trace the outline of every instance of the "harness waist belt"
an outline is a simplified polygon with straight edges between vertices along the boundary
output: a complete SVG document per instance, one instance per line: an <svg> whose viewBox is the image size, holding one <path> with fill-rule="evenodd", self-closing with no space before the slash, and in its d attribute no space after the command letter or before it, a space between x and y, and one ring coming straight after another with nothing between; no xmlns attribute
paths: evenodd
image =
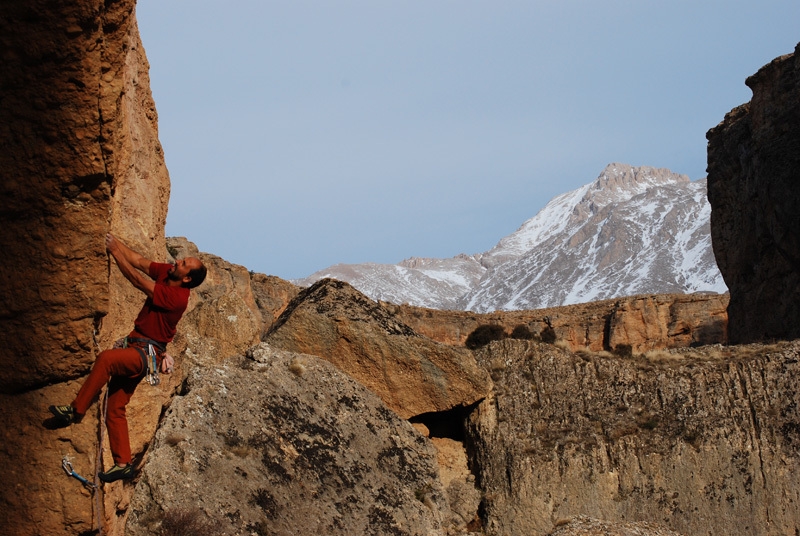
<svg viewBox="0 0 800 536"><path fill-rule="evenodd" d="M128 337L127 340L130 343L149 345L156 347L161 353L166 353L166 343L162 343L151 339L143 338L138 338Z"/></svg>

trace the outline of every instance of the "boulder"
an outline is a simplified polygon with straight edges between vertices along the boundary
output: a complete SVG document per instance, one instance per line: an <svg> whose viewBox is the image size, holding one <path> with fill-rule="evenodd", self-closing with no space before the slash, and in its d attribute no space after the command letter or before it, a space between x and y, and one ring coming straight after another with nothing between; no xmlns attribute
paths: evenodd
<svg viewBox="0 0 800 536"><path fill-rule="evenodd" d="M276 347L295 352L314 355L329 361L374 392L401 417L407 418L425 413L444 411L460 406L468 406L487 396L492 384L487 373L477 365L470 351L442 344L420 335L397 319L388 308L368 298L346 283L330 279L323 279L301 292L289 305L263 340Z"/></svg>
<svg viewBox="0 0 800 536"><path fill-rule="evenodd" d="M718 266L730 291L731 298L728 310L730 342L737 343L800 337L800 186L800 43L794 53L775 59L745 81L754 93L751 101L731 111L720 124L708 132L708 198L712 208L711 229L713 247Z"/></svg>
<svg viewBox="0 0 800 536"><path fill-rule="evenodd" d="M251 272L251 286L257 306L261 313L264 326L263 330L265 333L270 330L272 326L290 303L302 289L295 285L278 277L257 273Z"/></svg>
<svg viewBox="0 0 800 536"><path fill-rule="evenodd" d="M366 534L427 535L444 534L451 514L437 472L435 448L408 423L389 411L380 399L327 362L316 357L280 351L263 344L249 351L250 359L232 360L213 368L196 367L190 376L185 391L173 401L157 434L131 504L126 533L131 536L154 534L177 522L226 534L314 534L337 535Z"/></svg>
<svg viewBox="0 0 800 536"><path fill-rule="evenodd" d="M214 255L198 251L197 246L181 236L167 239L167 248L172 258L191 256L199 258L208 270L205 282L191 293L190 304L178 326L178 332L172 346L175 354L187 358L187 363L195 363L200 358L218 362L234 355L240 355L260 340L263 328L262 315L251 286L250 273L245 267L230 263Z"/></svg>

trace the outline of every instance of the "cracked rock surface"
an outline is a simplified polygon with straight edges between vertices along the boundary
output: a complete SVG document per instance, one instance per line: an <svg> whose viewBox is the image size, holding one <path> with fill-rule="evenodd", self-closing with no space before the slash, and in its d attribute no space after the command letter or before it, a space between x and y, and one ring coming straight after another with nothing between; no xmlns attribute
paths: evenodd
<svg viewBox="0 0 800 536"><path fill-rule="evenodd" d="M132 536L152 534L179 512L188 512L226 534L443 534L450 512L438 476L435 448L407 422L397 417L374 395L322 359L277 350L263 344L249 351L250 359L232 360L212 369L196 368L189 379L187 392L174 400L157 434L131 504L126 533Z"/></svg>

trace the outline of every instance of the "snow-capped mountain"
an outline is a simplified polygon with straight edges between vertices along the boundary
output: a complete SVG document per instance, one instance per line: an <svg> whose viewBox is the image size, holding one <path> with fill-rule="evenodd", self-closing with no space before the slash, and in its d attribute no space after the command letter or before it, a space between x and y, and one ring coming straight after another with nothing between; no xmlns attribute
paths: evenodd
<svg viewBox="0 0 800 536"><path fill-rule="evenodd" d="M688 177L663 169L611 163L593 183L556 197L537 214L487 252L444 259L410 258L396 265L370 264L335 265L294 283L305 286L327 276L345 281L374 299L441 309L459 309L477 311L535 309L647 293L688 293L700 291L726 292L726 288L714 258L710 235L710 205L706 200L706 179L692 182Z"/></svg>

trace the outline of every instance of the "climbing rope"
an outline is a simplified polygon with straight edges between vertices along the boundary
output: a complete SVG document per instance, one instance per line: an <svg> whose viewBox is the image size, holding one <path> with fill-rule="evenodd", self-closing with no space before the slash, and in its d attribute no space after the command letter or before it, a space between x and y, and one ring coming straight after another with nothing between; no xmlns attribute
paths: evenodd
<svg viewBox="0 0 800 536"><path fill-rule="evenodd" d="M99 404L100 410L99 427L97 449L95 463L94 482L93 487L100 492L94 494L95 504L96 529L98 536L103 536L103 499L102 486L100 485L99 474L102 469L103 446L103 437L105 433L105 423L107 410L108 384L101 395ZM101 317L93 333L93 339L95 347L95 355L99 355L101 349L97 337L102 326L103 319ZM110 258L109 260L109 273L110 271Z"/></svg>
<svg viewBox="0 0 800 536"><path fill-rule="evenodd" d="M96 455L95 486L100 489L99 473L102 471L103 446L103 438L105 434L105 427L107 411L108 391L108 384L107 384L100 398L100 412L97 454ZM95 494L95 507L97 514L97 530L98 536L102 536L103 532L103 501L102 492Z"/></svg>

